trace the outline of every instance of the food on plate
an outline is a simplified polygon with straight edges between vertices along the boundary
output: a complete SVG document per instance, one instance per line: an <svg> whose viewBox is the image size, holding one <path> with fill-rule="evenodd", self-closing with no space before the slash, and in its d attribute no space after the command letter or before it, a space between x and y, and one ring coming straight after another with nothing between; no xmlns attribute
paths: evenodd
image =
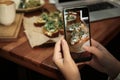
<svg viewBox="0 0 120 80"><path fill-rule="evenodd" d="M55 21L48 21L43 27L43 33L47 36L51 38L56 37L58 37L59 33L57 27L55 25Z"/></svg>
<svg viewBox="0 0 120 80"><path fill-rule="evenodd" d="M71 14L67 16L66 19L68 21L72 21L76 19L76 16Z"/></svg>
<svg viewBox="0 0 120 80"><path fill-rule="evenodd" d="M59 32L62 36L64 33L64 31L63 26L64 28L63 24L63 20L61 19L59 19L57 23L57 26L59 30Z"/></svg>
<svg viewBox="0 0 120 80"><path fill-rule="evenodd" d="M29 0L25 2L25 8L31 8L36 7L41 5L40 0Z"/></svg>
<svg viewBox="0 0 120 80"><path fill-rule="evenodd" d="M46 13L42 13L41 16L38 17L34 23L34 25L38 27L43 27L41 26L45 25L45 23L46 23L48 18L48 14Z"/></svg>
<svg viewBox="0 0 120 80"><path fill-rule="evenodd" d="M88 31L89 33L87 26L82 22L78 22L80 23L74 23L70 25L67 27L67 31L70 35L70 41L69 41L71 45L73 45L78 44L76 43L82 44L88 40L89 40L89 35Z"/></svg>
<svg viewBox="0 0 120 80"><path fill-rule="evenodd" d="M39 26L42 27L43 31L43 35L44 34L49 37L52 38L58 37L60 32L60 34L63 34L64 33L63 24L63 22L62 13L61 13L57 11L49 13L44 12L38 17L34 23L35 26Z"/></svg>
<svg viewBox="0 0 120 80"><path fill-rule="evenodd" d="M44 19L40 17L40 18L37 19L35 23L34 21L34 25L40 27L42 27L45 23L47 21L43 20Z"/></svg>
<svg viewBox="0 0 120 80"><path fill-rule="evenodd" d="M53 21L54 20L56 23L55 24L57 28L59 31L59 33L63 35L64 33L63 24L63 20L62 13L58 12L53 12L55 13L51 13L50 15Z"/></svg>
<svg viewBox="0 0 120 80"><path fill-rule="evenodd" d="M75 22L77 13L73 12L68 12L67 15L66 19L69 25L70 24L72 23Z"/></svg>

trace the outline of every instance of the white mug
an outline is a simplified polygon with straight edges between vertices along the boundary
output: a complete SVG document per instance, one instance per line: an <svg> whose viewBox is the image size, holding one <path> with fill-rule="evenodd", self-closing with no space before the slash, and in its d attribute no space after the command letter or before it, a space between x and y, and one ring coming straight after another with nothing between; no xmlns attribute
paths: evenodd
<svg viewBox="0 0 120 80"><path fill-rule="evenodd" d="M16 7L14 2L12 1L3 1L5 2L0 2L0 24L5 25L5 26L10 25L14 22L16 14Z"/></svg>

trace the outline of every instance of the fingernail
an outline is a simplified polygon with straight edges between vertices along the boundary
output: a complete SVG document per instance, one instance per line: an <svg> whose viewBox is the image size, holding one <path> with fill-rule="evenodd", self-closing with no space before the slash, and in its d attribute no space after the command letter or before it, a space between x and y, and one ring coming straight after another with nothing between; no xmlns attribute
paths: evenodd
<svg viewBox="0 0 120 80"><path fill-rule="evenodd" d="M64 38L63 37L62 42L65 42Z"/></svg>

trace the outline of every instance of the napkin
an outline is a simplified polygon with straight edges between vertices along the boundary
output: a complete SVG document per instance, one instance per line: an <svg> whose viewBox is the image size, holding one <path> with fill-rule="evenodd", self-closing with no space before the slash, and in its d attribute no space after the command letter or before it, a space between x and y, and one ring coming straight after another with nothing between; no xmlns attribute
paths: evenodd
<svg viewBox="0 0 120 80"><path fill-rule="evenodd" d="M24 27L24 31L26 35L31 47L34 48L35 46L39 46L45 43L50 40L52 40L52 42L57 42L60 38L62 35L57 36L59 37L54 38L50 38L44 35L42 31L42 27L36 27L34 24L35 20L36 22L37 16L35 16L33 17L27 18L29 17L24 17L23 22Z"/></svg>

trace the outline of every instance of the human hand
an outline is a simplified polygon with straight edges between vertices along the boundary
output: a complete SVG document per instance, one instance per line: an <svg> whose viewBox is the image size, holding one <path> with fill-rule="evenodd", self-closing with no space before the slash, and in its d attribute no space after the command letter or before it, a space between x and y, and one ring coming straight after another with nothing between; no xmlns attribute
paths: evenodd
<svg viewBox="0 0 120 80"><path fill-rule="evenodd" d="M120 62L111 55L110 52L109 52L99 43L92 39L91 42L92 40L92 46L91 47L85 46L83 46L84 49L94 55L93 56L93 57L91 61L87 62L84 62L87 64L99 71L102 72L106 73L113 78L115 78L118 74L119 72L120 74Z"/></svg>
<svg viewBox="0 0 120 80"><path fill-rule="evenodd" d="M61 38L56 44L55 46L53 58L54 63L55 63L62 73L66 79L67 80L82 80L80 78L80 74L77 66L73 60L70 54L69 48L65 39ZM62 53L61 51L62 49Z"/></svg>

